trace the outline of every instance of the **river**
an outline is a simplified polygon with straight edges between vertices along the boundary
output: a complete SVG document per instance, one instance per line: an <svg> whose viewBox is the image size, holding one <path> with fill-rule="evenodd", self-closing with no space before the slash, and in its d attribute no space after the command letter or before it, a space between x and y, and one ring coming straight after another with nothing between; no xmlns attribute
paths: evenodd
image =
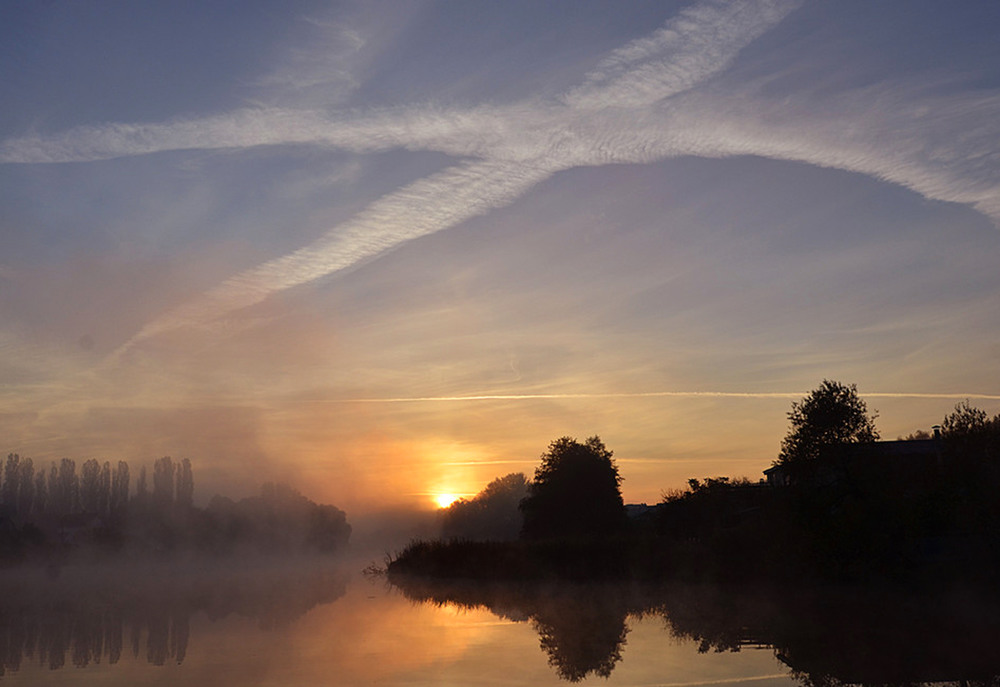
<svg viewBox="0 0 1000 687"><path fill-rule="evenodd" d="M39 572L7 573L3 580L0 644L4 682L29 685L186 685L192 687L234 685L554 685L571 682L640 687L748 684L760 687L805 683L989 681L996 659L991 657L1000 634L992 612L974 596L958 594L924 608L911 597L887 598L884 593L828 590L798 597L719 589L706 585L651 589L627 586L568 584L520 586L434 585L392 585L383 577L363 576L357 566L302 562L266 563L251 561L237 567L217 565L145 566L111 570L95 567L61 570L58 575ZM846 618L858 623L853 630L836 625Z"/></svg>

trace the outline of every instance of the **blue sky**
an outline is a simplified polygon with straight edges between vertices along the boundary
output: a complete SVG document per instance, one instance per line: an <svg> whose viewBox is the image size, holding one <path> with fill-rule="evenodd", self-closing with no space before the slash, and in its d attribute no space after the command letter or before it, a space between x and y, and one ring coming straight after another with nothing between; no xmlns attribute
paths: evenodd
<svg viewBox="0 0 1000 687"><path fill-rule="evenodd" d="M202 497L279 477L345 506L429 502L433 493L473 493L499 473L531 470L550 439L599 433L621 462L626 500L652 500L692 476L759 473L776 456L790 403L826 378L857 383L889 439L936 423L964 397L993 413L1000 409L1000 6L993 2L760 2L292 2L8 3L0 11L0 425L7 449L43 461L64 456L149 461L166 453L195 462Z"/></svg>

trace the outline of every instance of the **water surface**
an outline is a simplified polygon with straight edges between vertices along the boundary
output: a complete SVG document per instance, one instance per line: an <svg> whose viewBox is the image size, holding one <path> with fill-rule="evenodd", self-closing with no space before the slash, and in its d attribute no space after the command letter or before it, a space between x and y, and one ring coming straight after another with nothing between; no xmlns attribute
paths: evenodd
<svg viewBox="0 0 1000 687"><path fill-rule="evenodd" d="M946 612L876 595L823 593L820 606L788 605L770 595L722 590L707 586L650 590L631 586L561 584L525 586L411 585L401 588L362 576L355 567L298 563L281 565L143 567L116 573L94 568L4 579L0 639L6 683L38 685L374 685L563 685L574 682L632 686L745 684L763 687L804 683L986 681L992 666L991 650L1000 634L974 599L953 597ZM910 628L873 627L873 618L890 618L911 626L922 617L930 630L949 630L930 642ZM838 609L859 623L853 629L832 626L831 609ZM857 602L872 608L871 618L851 606ZM976 655L957 649L970 643Z"/></svg>

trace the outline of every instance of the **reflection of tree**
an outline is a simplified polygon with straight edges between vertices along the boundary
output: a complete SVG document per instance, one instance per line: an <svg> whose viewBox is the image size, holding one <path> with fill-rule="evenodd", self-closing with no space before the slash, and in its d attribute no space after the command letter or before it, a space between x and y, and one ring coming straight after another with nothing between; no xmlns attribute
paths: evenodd
<svg viewBox="0 0 1000 687"><path fill-rule="evenodd" d="M0 605L0 675L19 670L25 657L52 669L64 668L68 661L78 668L103 662L117 664L126 650L154 665L184 662L190 638L190 621L195 612L205 612L212 621L233 614L253 619L264 629L288 625L316 605L334 602L346 592L346 577L341 573L317 567L296 570L282 567L246 572L220 568L206 573L177 568L169 571L92 569L71 577L68 570L58 579L39 579L37 575L10 573L1 582L5 592Z"/></svg>
<svg viewBox="0 0 1000 687"><path fill-rule="evenodd" d="M908 685L933 682L957 682L995 684L1000 674L1000 659L995 648L1000 637L1000 598L989 592L958 594L893 592L883 588L788 590L752 593L708 587L679 588L663 594L660 608L673 634L699 642L699 651L738 651L745 645L769 645L805 686L830 687L849 684Z"/></svg>
<svg viewBox="0 0 1000 687"><path fill-rule="evenodd" d="M393 581L409 599L440 604L456 604L470 608L485 607L499 617L518 622L530 620L539 635L541 648L548 656L549 663L564 680L576 682L592 674L607 678L621 659L627 633L626 620L629 614L645 607L637 590L611 585L546 585L482 584L420 580L412 578L397 579Z"/></svg>
<svg viewBox="0 0 1000 687"><path fill-rule="evenodd" d="M662 615L671 636L696 643L699 652L741 651L744 647L770 648L800 682L808 687L841 687L845 685L910 685L945 682L995 686L1000 683L1000 593L984 589L896 591L883 587L768 588L764 589L680 584L655 587L562 584L558 586L446 581L400 576L391 580L408 598L419 601L486 608L498 616L515 621L529 620L538 632L542 649L561 678L575 682L590 675L609 676L622 657L628 616Z"/></svg>
<svg viewBox="0 0 1000 687"><path fill-rule="evenodd" d="M569 681L579 681L591 673L604 677L609 677L615 666L622 659L622 649L626 642L626 611L616 601L605 596L591 596L582 602L579 596L559 595L539 604L532 614L533 623L540 637L541 648L548 654L550 664L555 668L560 677Z"/></svg>

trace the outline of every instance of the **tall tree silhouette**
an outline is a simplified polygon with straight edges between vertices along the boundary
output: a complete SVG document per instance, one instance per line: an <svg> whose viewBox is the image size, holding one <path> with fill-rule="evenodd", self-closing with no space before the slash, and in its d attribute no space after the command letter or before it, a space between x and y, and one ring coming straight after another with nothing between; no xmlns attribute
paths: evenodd
<svg viewBox="0 0 1000 687"><path fill-rule="evenodd" d="M175 466L171 457L165 456L155 461L154 465L153 482L153 500L157 507L163 510L168 510L172 505L174 500Z"/></svg>
<svg viewBox="0 0 1000 687"><path fill-rule="evenodd" d="M145 465L140 467L140 469L136 484L136 491L135 498L137 502L144 503L147 501L149 495L148 493L147 470Z"/></svg>
<svg viewBox="0 0 1000 687"><path fill-rule="evenodd" d="M111 466L109 461L106 461L102 464L99 483L99 493L98 504L99 512L103 515L108 514L110 505L111 483Z"/></svg>
<svg viewBox="0 0 1000 687"><path fill-rule="evenodd" d="M799 402L794 402L788 416L791 426L789 432L783 440L780 454L775 464L792 470L814 463L834 447L846 444L870 443L879 440L879 435L874 423L877 414L869 414L866 403L859 397L855 384L848 385L825 379L819 387Z"/></svg>
<svg viewBox="0 0 1000 687"><path fill-rule="evenodd" d="M128 463L120 460L112 476L109 504L109 509L112 515L118 515L123 512L128 503L129 495L129 483L130 479Z"/></svg>
<svg viewBox="0 0 1000 687"><path fill-rule="evenodd" d="M19 481L20 455L12 453L7 456L3 472L3 484L0 493L3 503L12 513L16 513L18 509L17 499L20 480Z"/></svg>
<svg viewBox="0 0 1000 687"><path fill-rule="evenodd" d="M77 513L79 509L79 479L76 473L76 463L73 459L62 458L57 469L53 464L53 470L56 476L56 515L67 515Z"/></svg>
<svg viewBox="0 0 1000 687"><path fill-rule="evenodd" d="M194 485L192 467L190 461L185 457L181 462L177 471L176 484L176 504L179 510L185 510L190 509L193 505L193 499Z"/></svg>
<svg viewBox="0 0 1000 687"><path fill-rule="evenodd" d="M33 511L34 516L41 516L45 514L49 506L46 473L45 469L40 467L35 476Z"/></svg>
<svg viewBox="0 0 1000 687"><path fill-rule="evenodd" d="M93 514L100 513L101 492L101 467L97 460L89 459L82 464L80 479L80 504L83 512Z"/></svg>
<svg viewBox="0 0 1000 687"><path fill-rule="evenodd" d="M541 457L542 463L537 469L527 497L520 503L524 518L522 536L526 538L570 538L604 536L621 531L626 526L626 517L620 489L621 479L611 451L607 449L599 437L593 436L581 444L571 437L563 437L552 442Z"/></svg>

